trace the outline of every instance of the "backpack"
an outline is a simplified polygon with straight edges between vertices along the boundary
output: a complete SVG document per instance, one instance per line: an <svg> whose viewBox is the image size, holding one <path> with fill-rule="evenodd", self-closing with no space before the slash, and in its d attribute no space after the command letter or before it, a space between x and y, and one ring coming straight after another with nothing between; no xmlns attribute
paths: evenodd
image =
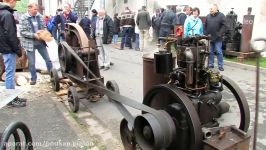
<svg viewBox="0 0 266 150"><path fill-rule="evenodd" d="M53 17L50 19L49 20L47 24L47 30L52 33L52 30L54 26L55 28L54 17Z"/></svg>

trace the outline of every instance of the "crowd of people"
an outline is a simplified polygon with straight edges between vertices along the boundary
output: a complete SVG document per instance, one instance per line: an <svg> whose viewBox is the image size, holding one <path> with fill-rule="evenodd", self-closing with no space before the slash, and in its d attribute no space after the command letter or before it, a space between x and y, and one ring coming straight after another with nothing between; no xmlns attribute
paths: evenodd
<svg viewBox="0 0 266 150"><path fill-rule="evenodd" d="M197 7L193 8L186 6L181 12L177 12L176 7L170 7L167 9L160 8L156 9L155 13L152 17L147 10L146 6L142 6L137 13L132 11L129 7L125 7L121 14L115 13L113 17L109 16L104 9L95 10L91 10L91 17L87 14L77 22L78 18L77 14L71 10L71 4L64 5L62 9L57 9L55 15L51 17L43 17L38 11L38 7L37 3L30 3L28 6L28 11L20 17L18 21L20 25L19 30L20 38L17 38L17 32L16 21L13 16L14 8L16 5L16 0L4 0L0 5L0 39L0 52L3 58L5 67L6 74L5 85L6 89L14 89L15 85L14 81L16 66L16 56L20 57L26 54L29 64L29 70L31 77L30 85L35 85L37 80L35 64L35 51L37 50L45 61L48 72L52 69L53 65L50 59L45 43L40 39L39 34L42 31L48 29L52 36L59 42L65 39L64 32L66 23L78 23L87 35L88 39L95 40L99 49L99 63L100 69L108 70L113 63L111 61L108 48L105 46L112 43L117 44L120 36L121 40L119 49L124 51L125 47L139 51L144 51L150 37L149 31L151 27L153 31L153 41L163 44L165 40L159 40L158 37L166 37L171 34L175 33L174 29L177 24L183 26L182 37L186 37L206 35L211 35L209 64L210 68L214 68L214 54L216 50L218 61L218 69L223 72L222 36L226 29L225 18L224 14L220 12L216 4L211 5L210 12L206 17L205 26L199 16L201 10ZM17 97L8 105L21 107L26 105L26 100ZM21 48L25 49L25 54L22 54Z"/></svg>

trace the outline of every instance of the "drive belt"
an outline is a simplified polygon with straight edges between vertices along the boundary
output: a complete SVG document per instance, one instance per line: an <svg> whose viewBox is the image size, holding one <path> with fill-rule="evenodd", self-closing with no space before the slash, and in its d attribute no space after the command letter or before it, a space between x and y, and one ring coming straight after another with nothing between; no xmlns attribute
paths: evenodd
<svg viewBox="0 0 266 150"><path fill-rule="evenodd" d="M119 94L106 88L104 85L88 67L73 49L64 41L62 41L61 44L66 48L68 52L70 52L75 59L93 76L98 84L90 83L92 82L87 82L74 75L71 74L67 74L67 75L72 77L81 82L86 82L87 85L103 93L113 100L113 102L121 113L125 118L128 122L128 126L133 128L134 118L130 113L125 107L124 105L126 105L139 110L156 115L157 113L158 115L158 111L148 106L141 103L139 103L134 100Z"/></svg>

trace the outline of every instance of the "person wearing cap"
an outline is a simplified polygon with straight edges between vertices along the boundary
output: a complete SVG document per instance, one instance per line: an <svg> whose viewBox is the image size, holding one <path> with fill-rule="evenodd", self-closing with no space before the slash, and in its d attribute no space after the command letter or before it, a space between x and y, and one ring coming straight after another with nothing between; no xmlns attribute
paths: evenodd
<svg viewBox="0 0 266 150"><path fill-rule="evenodd" d="M15 89L15 81L16 61L16 55L20 57L22 56L22 53L19 46L20 44L17 35L16 23L13 14L14 10L15 12L14 8L16 5L16 0L3 0L3 1L0 5L0 53L2 54L4 62L6 75L5 84L5 88L8 89ZM26 99L24 99L16 97L16 98L6 105L16 107L22 107L26 106Z"/></svg>
<svg viewBox="0 0 266 150"><path fill-rule="evenodd" d="M29 65L29 69L31 76L30 86L31 85L35 85L37 81L37 77L35 63L35 50L37 49L39 53L46 63L47 71L50 72L52 68L52 62L51 62L49 54L46 47L46 43L42 40L39 38L40 33L44 31L46 26L45 26L43 17L38 11L38 4L33 2L34 3L29 3L28 8L28 12L24 13L20 18L20 33L21 37L20 38L22 46L26 51L27 56Z"/></svg>

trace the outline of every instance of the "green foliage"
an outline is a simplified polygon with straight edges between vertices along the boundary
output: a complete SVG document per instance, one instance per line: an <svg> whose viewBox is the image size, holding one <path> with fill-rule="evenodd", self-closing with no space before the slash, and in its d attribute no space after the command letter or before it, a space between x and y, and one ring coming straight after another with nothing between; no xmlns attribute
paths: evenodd
<svg viewBox="0 0 266 150"><path fill-rule="evenodd" d="M27 6L29 2L29 0L20 0L22 1L17 1L17 3L15 9L16 9L18 13L23 13L27 12Z"/></svg>

